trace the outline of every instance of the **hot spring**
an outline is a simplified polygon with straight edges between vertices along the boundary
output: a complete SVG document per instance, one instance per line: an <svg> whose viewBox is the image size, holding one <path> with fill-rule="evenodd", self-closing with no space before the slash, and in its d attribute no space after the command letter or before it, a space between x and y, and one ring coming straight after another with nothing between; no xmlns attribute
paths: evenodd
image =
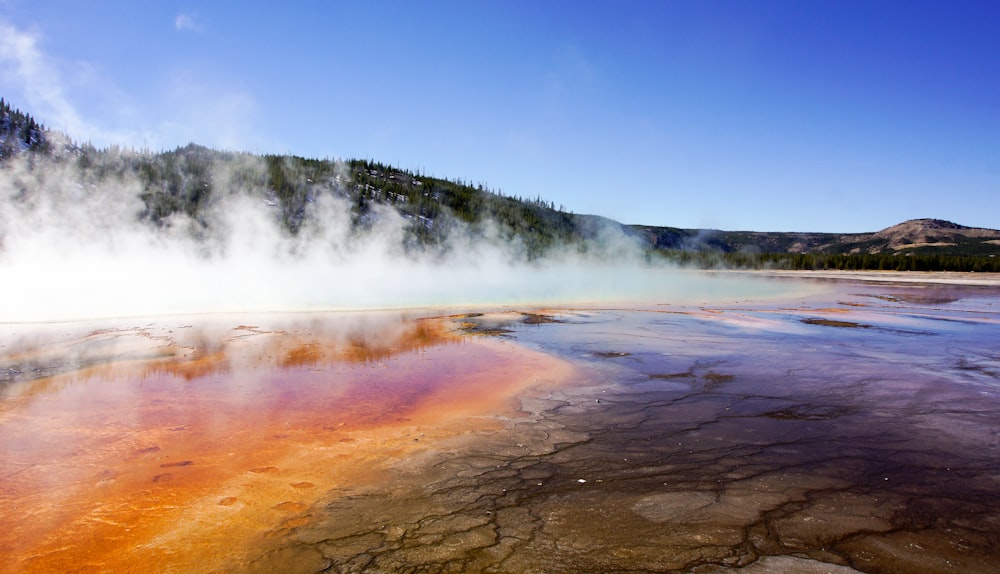
<svg viewBox="0 0 1000 574"><path fill-rule="evenodd" d="M742 279L755 287L699 296L531 306L473 304L460 309L177 315L0 325L0 548L4 572L609 572L992 572L1000 555L1000 403L1000 285L790 278ZM713 277L704 284L725 291L728 278Z"/></svg>

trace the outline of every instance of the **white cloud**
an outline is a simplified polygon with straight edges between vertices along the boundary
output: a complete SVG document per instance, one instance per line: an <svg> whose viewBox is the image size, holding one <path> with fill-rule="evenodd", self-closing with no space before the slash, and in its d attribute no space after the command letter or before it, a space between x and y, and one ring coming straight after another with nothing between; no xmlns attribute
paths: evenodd
<svg viewBox="0 0 1000 574"><path fill-rule="evenodd" d="M244 151L271 150L275 142L262 141L254 132L255 118L258 109L256 101L251 93L237 89L231 86L214 83L183 70L172 75L166 92L168 104L167 119L161 122L158 132L164 142L175 142L168 145L181 145L191 142L218 148Z"/></svg>
<svg viewBox="0 0 1000 574"><path fill-rule="evenodd" d="M142 139L134 133L111 130L95 125L82 117L67 94L80 86L67 86L65 77L57 62L47 55L41 47L42 36L36 32L22 30L0 19L0 75L5 79L0 85L10 92L3 94L16 106L30 113L49 128L64 131L75 140L91 141L97 145L118 144L133 144ZM85 72L82 76L92 76L96 73L87 62L74 62L74 67ZM99 79L92 79L93 83L100 84Z"/></svg>
<svg viewBox="0 0 1000 574"><path fill-rule="evenodd" d="M20 29L0 19L0 95L50 128L65 132L76 141L88 141L100 147L117 144L155 150L168 149L191 142L228 149L250 150L275 148L275 142L262 140L253 131L256 101L250 93L182 71L169 76L164 100L140 99L117 88L113 79L104 77L99 65L83 61L61 62L44 51L44 36L39 32ZM95 122L90 112L80 113L70 93L78 98L90 96L112 112L103 125ZM185 26L198 25L192 20L179 23Z"/></svg>
<svg viewBox="0 0 1000 574"><path fill-rule="evenodd" d="M4 22L0 22L0 68L8 78L14 78L27 100L22 107L30 107L34 112L45 117L49 123L63 127L70 131L81 131L84 123L65 95L59 73L55 66L38 47L38 35L22 31Z"/></svg>
<svg viewBox="0 0 1000 574"><path fill-rule="evenodd" d="M174 26L177 31L184 31L203 32L204 29L200 22L197 21L196 17L190 14L181 13L176 16L174 22Z"/></svg>

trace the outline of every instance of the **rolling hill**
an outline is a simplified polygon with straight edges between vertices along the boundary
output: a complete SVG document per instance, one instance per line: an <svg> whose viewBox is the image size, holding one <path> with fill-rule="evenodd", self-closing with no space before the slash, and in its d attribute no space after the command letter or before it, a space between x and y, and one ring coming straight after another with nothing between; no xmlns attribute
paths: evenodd
<svg viewBox="0 0 1000 574"><path fill-rule="evenodd" d="M913 219L876 232L853 234L731 231L643 226L631 226L653 248L705 251L756 253L823 254L858 255L868 254L897 255L1000 256L1000 230L968 227L939 219Z"/></svg>
<svg viewBox="0 0 1000 574"><path fill-rule="evenodd" d="M142 207L135 217L155 228L171 227L185 217L193 234L211 234L212 210L223 197L241 193L258 201L292 235L299 233L305 221L316 218L316 200L330 195L350 207L349 226L359 230L370 229L390 211L405 220L403 244L407 250L445 250L451 248L448 238L459 232L473 239L516 244L521 255L533 260L554 251L607 254L624 245L645 251L647 255L702 266L772 266L794 268L830 267L899 269L1000 270L1000 230L973 228L937 219L912 219L876 232L853 234L732 231L623 224L603 217L570 213L539 197L525 198L504 195L481 183L432 177L371 160L323 160L214 150L193 144L157 154L119 148L99 149L53 132L0 98L0 172L11 167L18 158L27 158L27 170L72 173L67 185L97 193L104 187L136 188ZM29 197L33 191L24 187L19 197Z"/></svg>

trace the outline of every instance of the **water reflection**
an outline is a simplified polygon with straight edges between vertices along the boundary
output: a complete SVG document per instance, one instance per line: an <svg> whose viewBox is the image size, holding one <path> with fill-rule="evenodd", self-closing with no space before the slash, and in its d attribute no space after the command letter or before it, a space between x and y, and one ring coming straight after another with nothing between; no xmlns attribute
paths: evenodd
<svg viewBox="0 0 1000 574"><path fill-rule="evenodd" d="M156 570L211 571L260 547L255 536L274 527L301 522L300 515L327 491L356 483L377 482L387 465L445 437L497 427L493 417L514 410L513 397L533 385L562 378L563 362L487 339L473 340L455 332L449 320L393 314L335 315L323 317L260 317L234 326L223 318L203 318L194 324L178 321L140 326L118 325L97 329L85 324L66 325L42 338L26 337L5 340L6 395L0 405L0 546L5 559L0 570L42 572Z"/></svg>
<svg viewBox="0 0 1000 574"><path fill-rule="evenodd" d="M244 567L265 572L279 564L304 571L389 572L417 568L427 571L666 572L993 572L1000 547L1000 387L996 339L998 290L950 288L948 300L900 297L923 287L836 284L824 295L789 301L694 307L670 306L612 310L545 311L545 322L514 313L465 318L466 330L508 337L579 364L578 378L546 395L521 401L526 416L509 421L503 433L483 434L476 443L430 454L418 468L402 463L391 488L369 484L350 489L312 508L310 523L280 532L285 542Z"/></svg>
<svg viewBox="0 0 1000 574"><path fill-rule="evenodd" d="M993 572L1000 555L1000 381L1000 288L828 282L782 299L695 305L682 304L473 313L421 320L392 315L287 322L264 320L194 327L162 325L44 339L53 347L21 344L3 359L17 371L0 409L0 473L5 514L0 546L17 571L115 570L151 563L187 571L272 572L529 572ZM61 375L25 376L29 357L39 365L54 361ZM53 359L65 348L88 349L69 359Z"/></svg>

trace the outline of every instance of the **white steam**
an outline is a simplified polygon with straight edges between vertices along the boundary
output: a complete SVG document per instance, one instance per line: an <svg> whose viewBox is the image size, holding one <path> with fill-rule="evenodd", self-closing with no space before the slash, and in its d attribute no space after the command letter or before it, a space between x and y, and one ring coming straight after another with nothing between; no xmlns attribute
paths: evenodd
<svg viewBox="0 0 1000 574"><path fill-rule="evenodd" d="M191 233L198 226L186 216L173 216L168 225L158 227L137 217L144 207L139 181L111 178L95 180L64 162L28 169L23 161L10 161L0 171L0 323L188 313L245 312L573 303L619 300L669 302L704 294L710 283L703 278L694 281L690 273L645 265L633 241L609 229L601 241L601 255L581 255L574 250L529 262L517 244L470 235L460 230L447 237L446 255L403 251L406 220L389 206L375 207L374 225L362 234L352 230L348 202L331 194L318 194L298 235L287 233L264 200L233 188L226 161L218 163L212 176L215 192L207 210L208 232Z"/></svg>

